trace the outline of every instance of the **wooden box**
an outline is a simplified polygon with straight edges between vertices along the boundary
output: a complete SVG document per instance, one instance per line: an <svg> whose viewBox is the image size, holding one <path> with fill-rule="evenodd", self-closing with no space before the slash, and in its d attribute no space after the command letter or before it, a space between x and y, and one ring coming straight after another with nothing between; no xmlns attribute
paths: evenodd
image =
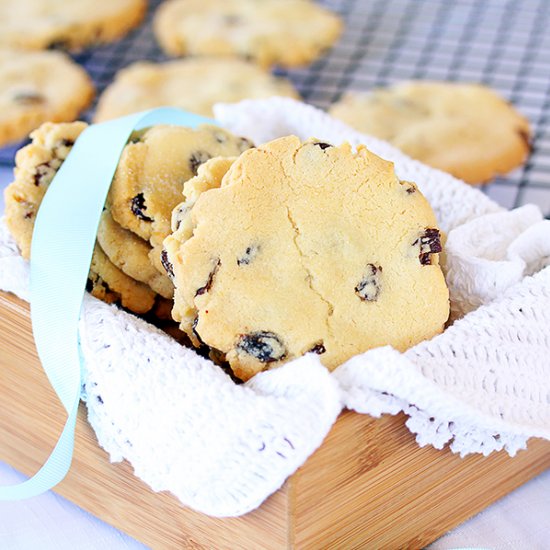
<svg viewBox="0 0 550 550"><path fill-rule="evenodd" d="M522 451L513 459L503 452L486 457L472 456L462 459L448 450L438 451L431 447L419 448L404 425L405 416L374 418L350 412L342 414L322 445L288 481L257 510L243 517L223 519L212 518L183 507L176 498L166 493L156 494L134 476L128 463L110 464L87 421L85 407L81 405L78 422L74 463L69 475L55 490L81 507L153 548L238 549L420 548L550 466L550 441L530 440L528 451ZM62 429L65 415L40 366L33 343L28 305L11 295L0 293L0 459L31 475L44 463Z"/></svg>

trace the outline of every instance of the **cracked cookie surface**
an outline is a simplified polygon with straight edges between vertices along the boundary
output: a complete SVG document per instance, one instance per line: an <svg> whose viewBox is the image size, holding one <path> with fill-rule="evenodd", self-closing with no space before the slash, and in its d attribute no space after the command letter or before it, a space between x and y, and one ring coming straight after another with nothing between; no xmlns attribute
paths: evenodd
<svg viewBox="0 0 550 550"><path fill-rule="evenodd" d="M337 41L342 29L342 23L337 15L313 2L298 0L194 0L171 0L163 3L155 14L154 31L161 46L169 55L220 56L238 56L250 59L262 66L278 65L288 67L303 65L311 62L319 57Z"/></svg>
<svg viewBox="0 0 550 550"><path fill-rule="evenodd" d="M435 217L429 205L414 185L397 180L392 165L360 146L355 153L348 144L336 147L313 140L303 143L293 136L282 138L246 152L237 159L213 159L199 168L197 177L187 182L184 192L187 200L174 210L173 234L165 240L166 262L173 274L176 289L173 315L196 346L205 345L224 355L237 377L246 380L258 372L309 352L316 353L327 367L333 369L352 356L388 343L401 351L441 331L449 313L448 292L437 258L441 249Z"/></svg>
<svg viewBox="0 0 550 550"><path fill-rule="evenodd" d="M359 130L390 142L410 156L472 184L484 183L499 174L505 174L524 162L530 151L530 129L528 121L509 104L490 89L482 85L427 81L404 83L385 89L378 89L368 94L350 93L330 108L330 114Z"/></svg>

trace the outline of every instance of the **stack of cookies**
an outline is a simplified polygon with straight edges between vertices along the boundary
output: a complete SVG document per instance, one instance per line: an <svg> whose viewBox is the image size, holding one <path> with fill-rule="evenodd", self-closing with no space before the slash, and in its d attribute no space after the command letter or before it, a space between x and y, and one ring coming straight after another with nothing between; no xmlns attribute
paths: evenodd
<svg viewBox="0 0 550 550"><path fill-rule="evenodd" d="M249 150L236 158L218 158L207 161L184 187L185 201L173 210L172 234L165 239L166 266L175 284L174 318L195 346L210 352L212 359L228 362L235 375L243 380L308 352L318 354L321 362L331 370L358 353L388 344L401 351L442 331L449 314L449 295L437 256L441 249L441 238L432 209L414 184L397 179L392 165L361 146L354 152L348 143L338 147L315 140L303 142L291 135Z"/></svg>
<svg viewBox="0 0 550 550"><path fill-rule="evenodd" d="M170 233L170 219L172 210L180 201L184 183L195 175L200 164L217 155L237 155L251 146L249 142L215 126L203 126L195 130L180 127L156 126L133 135L123 152L101 220L89 275L88 290L95 296L109 303L116 302L134 313L143 314L153 310L158 317L169 316L173 294L173 286L163 266L161 256L163 239ZM6 223L14 236L25 259L29 257L34 220L43 197L51 181L86 125L82 122L57 124L47 123L31 134L32 143L19 151L16 158L15 181L6 188Z"/></svg>
<svg viewBox="0 0 550 550"><path fill-rule="evenodd" d="M209 124L196 129L159 125L134 133L123 150L102 214L89 274L88 290L96 297L152 319L174 318L193 346L231 369L241 381L306 353L315 353L330 370L357 354L388 343L401 351L442 331L449 313L448 291L438 260L442 242L433 211L414 184L397 179L392 165L361 146L355 151L347 144L337 147L314 139L303 142L291 135L255 148L250 142ZM6 222L26 259L29 255L34 220L47 188L87 124L79 123L45 124L31 135L32 143L17 152L15 180L6 190Z"/></svg>

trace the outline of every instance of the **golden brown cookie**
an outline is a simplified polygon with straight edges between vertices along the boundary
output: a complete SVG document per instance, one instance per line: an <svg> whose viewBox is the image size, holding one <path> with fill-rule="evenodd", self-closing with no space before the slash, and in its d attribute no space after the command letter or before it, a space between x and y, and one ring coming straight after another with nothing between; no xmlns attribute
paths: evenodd
<svg viewBox="0 0 550 550"><path fill-rule="evenodd" d="M174 215L174 233L165 240L167 269L173 273L176 290L173 315L196 345L204 344L226 357L238 378L247 379L259 372L309 352L316 353L328 368L333 369L351 357L372 348L389 344L401 351L440 332L449 315L448 290L437 259L442 247L435 217L427 201L413 184L399 181L391 164L359 146L355 153L348 144L337 147L313 140L303 143L293 136L282 138L246 152L233 162L215 159L200 168L197 177L185 186L189 202L177 208Z"/></svg>
<svg viewBox="0 0 550 550"><path fill-rule="evenodd" d="M123 227L150 242L153 248L150 255L151 261L162 274L166 273L161 262L162 242L170 232L172 210L180 203L184 183L196 174L197 169L202 163L215 156L236 156L252 145L248 140L235 136L223 129L209 125L204 125L194 129L184 127L159 125L135 135L122 154L108 197L108 207L114 220Z"/></svg>
<svg viewBox="0 0 550 550"><path fill-rule="evenodd" d="M390 142L408 155L429 165L447 172L469 183L476 184L486 182L500 174L504 174L523 163L530 152L530 131L528 121L508 103L487 87L474 84L461 84L446 82L409 82L386 89L376 90L369 94L350 93L330 108L330 114L359 130Z"/></svg>
<svg viewBox="0 0 550 550"><path fill-rule="evenodd" d="M157 39L164 50L172 55L238 56L253 60L263 66L279 65L289 67L303 65L314 61L336 42L342 30L342 22L335 14L312 2L300 0L168 0L159 7L154 19L154 28Z"/></svg>
<svg viewBox="0 0 550 550"><path fill-rule="evenodd" d="M87 73L67 56L59 52L27 52L10 49L0 48L0 146L25 138L33 130L45 122L70 121L75 119L81 111L89 105L94 95L94 87Z"/></svg>
<svg viewBox="0 0 550 550"><path fill-rule="evenodd" d="M177 107L206 116L212 116L212 106L218 102L235 102L248 98L264 98L275 96L299 97L292 85L287 79L276 77L253 64L239 59L191 58L159 64L139 62L123 69L117 73L115 80L104 92L99 101L95 116L97 122L156 107L167 106Z"/></svg>
<svg viewBox="0 0 550 550"><path fill-rule="evenodd" d="M87 289L92 295L109 303L119 303L124 307L136 313L141 314L149 312L155 304L156 294L150 287L131 278L115 266L109 259L99 245L96 244L93 254L88 279Z"/></svg>
<svg viewBox="0 0 550 550"><path fill-rule="evenodd" d="M15 180L5 190L5 221L16 241L24 258L30 257L32 234L37 212L51 181L66 158L78 137L87 125L81 122L55 124L45 123L31 134L32 143L18 151L16 157ZM153 307L156 294L148 286L126 275L109 260L99 245L96 244L91 263L87 288L91 294L109 303L120 302L125 307L137 313L145 313Z"/></svg>
<svg viewBox="0 0 550 550"><path fill-rule="evenodd" d="M140 23L146 11L146 0L1 0L0 5L0 46L19 47L29 49L59 48L77 50L89 45L117 40Z"/></svg>
<svg viewBox="0 0 550 550"><path fill-rule="evenodd" d="M167 275L162 273L152 265L149 256L151 252L151 245L133 233L123 228L113 220L109 211L105 209L102 213L97 235L97 241L111 262L131 278L144 283L161 296L169 300L173 298L173 285Z"/></svg>
<svg viewBox="0 0 550 550"><path fill-rule="evenodd" d="M31 134L32 143L19 150L16 155L16 165L14 171L14 181L5 189L5 214L6 224L15 238L24 258L29 259L32 235L36 214L48 187L60 167L70 152L79 135L88 125L84 122L73 122L71 123L45 123Z"/></svg>

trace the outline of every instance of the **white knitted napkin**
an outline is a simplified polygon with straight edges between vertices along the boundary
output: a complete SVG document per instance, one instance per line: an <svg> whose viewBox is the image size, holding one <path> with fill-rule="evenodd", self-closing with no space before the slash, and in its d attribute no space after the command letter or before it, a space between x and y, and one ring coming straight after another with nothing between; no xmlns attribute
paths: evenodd
<svg viewBox="0 0 550 550"><path fill-rule="evenodd" d="M408 158L384 142L360 134L311 107L286 99L269 99L217 106L216 116L227 128L260 142L291 133L333 142L365 143L374 152L395 162L399 177L416 182L431 203L447 238L444 266L451 293L454 323L444 333L401 354L386 346L354 357L330 374L313 354L274 370L259 374L245 384L237 387L220 369L138 318L86 296L80 327L82 351L85 360L84 383L90 421L101 444L115 462L127 458L137 474L155 490L169 490L188 506L214 516L236 516L254 509L292 474L320 444L343 407L374 415L404 411L409 417L407 424L420 445L431 444L440 449L449 442L452 450L463 454L504 449L513 455L532 436L550 438L550 266L550 226L534 205L506 212L479 191ZM28 269L4 225L0 223L0 287L28 300Z"/></svg>

